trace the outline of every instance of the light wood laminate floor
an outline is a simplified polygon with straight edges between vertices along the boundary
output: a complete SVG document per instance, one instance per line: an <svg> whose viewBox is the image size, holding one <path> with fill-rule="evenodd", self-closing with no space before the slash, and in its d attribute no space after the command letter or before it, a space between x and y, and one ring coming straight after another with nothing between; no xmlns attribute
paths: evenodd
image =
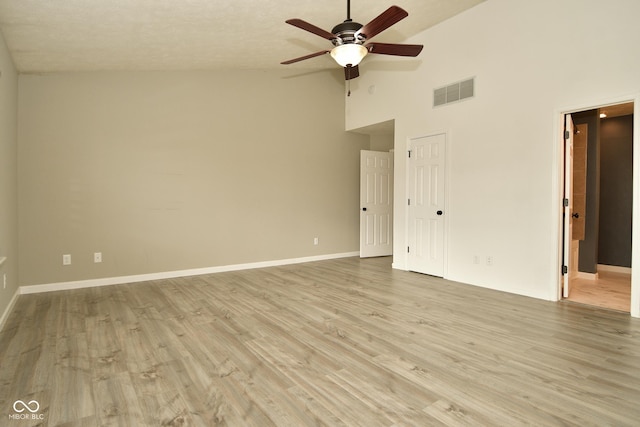
<svg viewBox="0 0 640 427"><path fill-rule="evenodd" d="M631 289L631 274L603 271L598 274L598 279L591 279L577 278L571 279L570 286L570 290L568 300L581 303L628 312L630 311Z"/></svg>
<svg viewBox="0 0 640 427"><path fill-rule="evenodd" d="M464 285L414 273L392 270L389 258L345 259L124 285L20 296L0 336L0 426L107 426L463 426L637 426L640 422L640 322L623 313L564 302L554 303ZM37 401L39 420L10 420L15 401Z"/></svg>

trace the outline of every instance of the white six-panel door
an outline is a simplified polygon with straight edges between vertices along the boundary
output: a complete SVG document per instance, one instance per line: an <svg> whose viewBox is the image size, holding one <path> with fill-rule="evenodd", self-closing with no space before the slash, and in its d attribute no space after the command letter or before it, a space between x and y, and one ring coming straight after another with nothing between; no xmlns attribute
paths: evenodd
<svg viewBox="0 0 640 427"><path fill-rule="evenodd" d="M392 215L393 205L393 159L391 153L361 150L360 204L360 257L371 257L392 255L392 229L393 219Z"/></svg>
<svg viewBox="0 0 640 427"><path fill-rule="evenodd" d="M408 216L408 266L409 270L442 277L444 273L445 221L445 154L446 134L440 134L431 136L412 139L409 145L410 152L408 162L409 185Z"/></svg>

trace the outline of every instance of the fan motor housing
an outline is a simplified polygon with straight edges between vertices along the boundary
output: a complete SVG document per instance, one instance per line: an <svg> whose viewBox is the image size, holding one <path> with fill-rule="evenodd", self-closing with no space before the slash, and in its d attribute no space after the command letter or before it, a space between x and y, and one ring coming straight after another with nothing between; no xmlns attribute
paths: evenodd
<svg viewBox="0 0 640 427"><path fill-rule="evenodd" d="M355 22L351 20L345 20L345 21L337 25L333 28L331 32L336 35L336 39L332 40L333 44L336 46L344 44L355 43L363 44L365 37L359 33L356 37L356 32L364 26L362 24Z"/></svg>

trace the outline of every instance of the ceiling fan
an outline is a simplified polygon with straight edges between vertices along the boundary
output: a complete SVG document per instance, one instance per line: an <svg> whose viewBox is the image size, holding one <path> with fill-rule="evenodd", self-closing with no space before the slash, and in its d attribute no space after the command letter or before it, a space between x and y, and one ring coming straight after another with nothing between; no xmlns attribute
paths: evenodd
<svg viewBox="0 0 640 427"><path fill-rule="evenodd" d="M324 50L282 62L281 64L286 65L330 53L334 60L345 70L345 80L350 80L359 76L359 63L368 53L377 54L413 57L418 56L424 45L400 44L366 42L371 38L408 16L408 12L397 6L392 6L364 26L352 20L350 16L350 0L347 0L347 19L333 28L331 32L326 31L301 19L290 19L284 22L329 40L335 47L330 50Z"/></svg>

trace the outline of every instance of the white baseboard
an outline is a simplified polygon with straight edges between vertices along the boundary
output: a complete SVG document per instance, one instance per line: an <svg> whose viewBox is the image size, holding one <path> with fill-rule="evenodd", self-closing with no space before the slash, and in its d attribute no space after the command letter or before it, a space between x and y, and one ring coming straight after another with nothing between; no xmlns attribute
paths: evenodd
<svg viewBox="0 0 640 427"><path fill-rule="evenodd" d="M2 331L7 320L9 316L12 311L15 304L17 300L19 295L21 294L20 289L19 287L15 292L13 296L5 310L0 317L0 331Z"/></svg>
<svg viewBox="0 0 640 427"><path fill-rule="evenodd" d="M571 278L590 280L594 281L598 280L598 273L595 273L579 272L580 271L576 272L574 277Z"/></svg>
<svg viewBox="0 0 640 427"><path fill-rule="evenodd" d="M632 271L632 269L628 267L614 266L610 265L598 264L597 267L598 271L602 271L627 274L631 275Z"/></svg>
<svg viewBox="0 0 640 427"><path fill-rule="evenodd" d="M309 262L359 256L359 251L354 252L340 253L286 259L240 264L193 269L125 276L95 279L67 282L63 282L26 286L19 287L20 294L29 294L86 288L147 281L200 275L224 272L279 266Z"/></svg>

